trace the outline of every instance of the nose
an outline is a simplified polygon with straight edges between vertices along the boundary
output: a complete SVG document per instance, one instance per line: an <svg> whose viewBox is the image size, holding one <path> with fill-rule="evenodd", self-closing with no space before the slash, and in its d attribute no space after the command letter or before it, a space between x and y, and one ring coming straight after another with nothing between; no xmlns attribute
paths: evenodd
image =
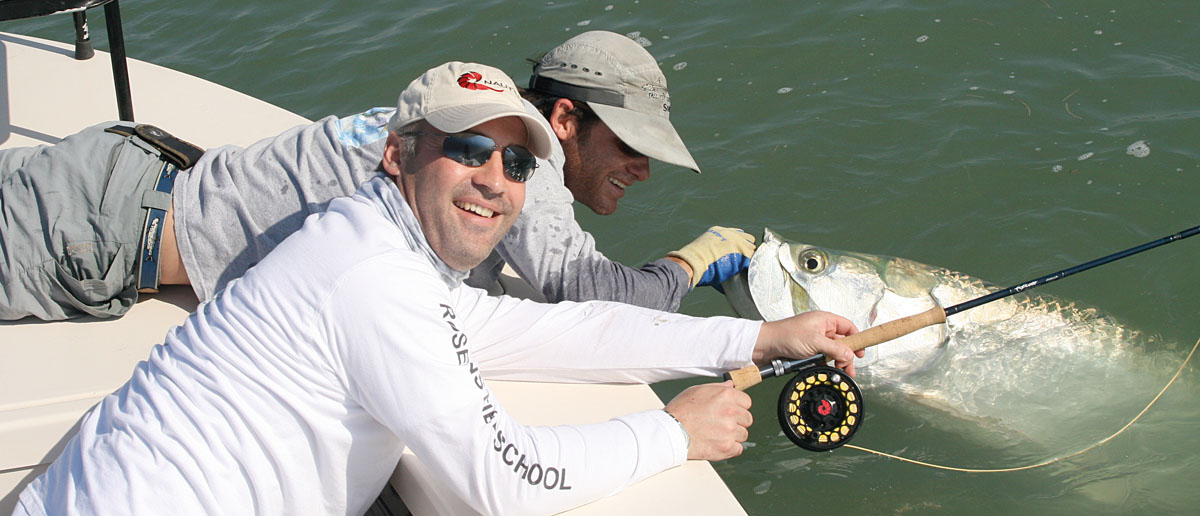
<svg viewBox="0 0 1200 516"><path fill-rule="evenodd" d="M627 171L634 175L638 181L644 181L648 180L650 175L649 158L645 156L641 156L632 159L632 162L627 167Z"/></svg>
<svg viewBox="0 0 1200 516"><path fill-rule="evenodd" d="M485 194L500 195L505 191L508 181L504 168L501 149L497 149L492 154L488 161L478 168L472 177L472 182L480 188Z"/></svg>

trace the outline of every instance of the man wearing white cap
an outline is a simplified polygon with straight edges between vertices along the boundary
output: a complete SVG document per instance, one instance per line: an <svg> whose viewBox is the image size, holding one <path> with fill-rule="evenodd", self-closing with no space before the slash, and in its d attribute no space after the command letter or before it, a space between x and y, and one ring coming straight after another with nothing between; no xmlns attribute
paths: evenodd
<svg viewBox="0 0 1200 516"><path fill-rule="evenodd" d="M834 339L855 332L847 320L820 311L770 323L724 318L700 319L607 302L543 304L497 296L460 284L466 272L485 258L519 215L536 156L548 156L552 135L536 116L527 113L510 79L494 67L454 62L427 71L401 94L380 165L385 173L363 184L353 196L337 199L213 300L203 304L135 369L131 380L88 412L56 461L20 494L15 514L361 514L383 486L406 446L467 503L485 514L536 514L557 512L592 501L691 458L720 460L740 454L751 420L748 396L725 383L691 387L661 410L649 410L590 425L528 427L513 420L491 393L484 378L618 382L653 381L692 374L713 374L754 361L825 353L853 373L852 352Z"/></svg>

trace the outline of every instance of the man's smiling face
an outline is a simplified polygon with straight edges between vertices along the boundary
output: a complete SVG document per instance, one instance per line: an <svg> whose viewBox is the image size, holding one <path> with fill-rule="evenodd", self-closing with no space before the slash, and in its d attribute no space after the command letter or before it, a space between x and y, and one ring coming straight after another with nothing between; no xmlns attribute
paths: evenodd
<svg viewBox="0 0 1200 516"><path fill-rule="evenodd" d="M576 200L601 215L608 215L616 211L619 200L624 196L626 188L634 183L649 179L649 159L624 144L603 122L597 121L584 130L576 132L574 137L562 141L565 158L564 169L564 182Z"/></svg>
<svg viewBox="0 0 1200 516"><path fill-rule="evenodd" d="M485 164L479 167L469 167L446 157L442 148L444 136L419 135L415 155L408 160L399 138L394 134L390 135L384 157L384 167L392 176L415 215L430 246L441 259L456 271L468 271L483 261L516 220L525 200L525 184L511 180L505 173L502 158L503 148L510 145L527 146L526 125L516 117L505 117L486 122L471 128L469 132L484 135L494 140L498 147ZM425 122L420 122L424 132L441 133Z"/></svg>

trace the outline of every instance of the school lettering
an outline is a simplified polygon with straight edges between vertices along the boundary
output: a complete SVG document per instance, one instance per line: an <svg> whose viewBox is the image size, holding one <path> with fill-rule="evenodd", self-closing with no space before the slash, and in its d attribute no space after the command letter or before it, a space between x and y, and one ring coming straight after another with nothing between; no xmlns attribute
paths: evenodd
<svg viewBox="0 0 1200 516"><path fill-rule="evenodd" d="M515 444L507 442L507 438L499 427L497 408L490 400L490 393L487 389L477 365L470 359L467 334L456 327L456 316L451 306L442 304L442 318L451 330L450 345L455 351L458 365L466 368L473 377L474 384L482 393L481 417L484 424L492 427L496 434L491 449L498 454L505 465L512 466L511 471L521 480L532 486L539 486L548 490L569 490L573 487L568 484L567 469L530 462L526 454L520 451Z"/></svg>
<svg viewBox="0 0 1200 516"><path fill-rule="evenodd" d="M501 452L503 462L507 465L513 466L513 472L517 474L519 478L525 481L532 486L540 486L548 490L571 490L572 486L567 485L566 468L544 467L537 463L528 464L526 455L520 453L513 444L506 444Z"/></svg>

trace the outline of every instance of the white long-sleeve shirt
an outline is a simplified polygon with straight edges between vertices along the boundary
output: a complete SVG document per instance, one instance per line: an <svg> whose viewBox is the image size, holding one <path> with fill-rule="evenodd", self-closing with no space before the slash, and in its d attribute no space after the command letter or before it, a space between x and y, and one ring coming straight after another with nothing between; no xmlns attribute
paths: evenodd
<svg viewBox="0 0 1200 516"><path fill-rule="evenodd" d="M406 445L470 505L487 514L554 513L602 497L687 459L680 427L663 411L645 411L590 425L528 427L512 419L488 389L485 378L592 381L654 381L690 374L712 374L744 365L750 358L760 323L730 318L699 319L606 302L543 304L487 295L461 284L461 275L435 256L396 186L382 176L366 183L356 196L336 200L245 275L199 308L138 366L129 382L88 413L61 456L20 495L17 513L86 514L361 514L383 487Z"/></svg>

